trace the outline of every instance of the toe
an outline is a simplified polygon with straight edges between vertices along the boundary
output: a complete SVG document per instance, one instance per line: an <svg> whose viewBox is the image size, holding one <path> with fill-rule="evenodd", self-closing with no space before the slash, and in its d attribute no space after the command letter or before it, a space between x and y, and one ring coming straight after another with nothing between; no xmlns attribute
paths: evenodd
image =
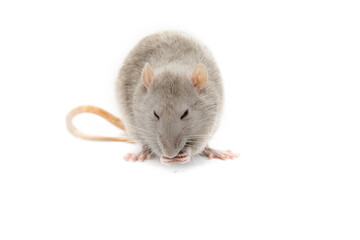
<svg viewBox="0 0 360 240"><path fill-rule="evenodd" d="M122 158L126 161L128 161L130 159L131 155L129 152L128 154L127 154Z"/></svg>
<svg viewBox="0 0 360 240"><path fill-rule="evenodd" d="M134 154L133 154L131 158L132 161L135 162L138 160L138 155Z"/></svg>
<svg viewBox="0 0 360 240"><path fill-rule="evenodd" d="M139 161L143 162L145 160L146 156L147 155L141 154L138 159Z"/></svg>
<svg viewBox="0 0 360 240"><path fill-rule="evenodd" d="M228 159L233 159L233 155L234 155L232 151L231 150L227 150L223 153L227 156Z"/></svg>
<svg viewBox="0 0 360 240"><path fill-rule="evenodd" d="M165 161L167 160L161 162L164 164L168 164L169 165L173 163L173 161L169 160L171 161Z"/></svg>
<svg viewBox="0 0 360 240"><path fill-rule="evenodd" d="M160 160L162 164L172 164L173 162L173 160L164 158L162 157Z"/></svg>
<svg viewBox="0 0 360 240"><path fill-rule="evenodd" d="M224 160L228 159L227 155L225 154L218 154L218 158L222 160Z"/></svg>
<svg viewBox="0 0 360 240"><path fill-rule="evenodd" d="M224 151L228 154L230 159L238 158L239 156L239 154L234 153L230 150L228 150Z"/></svg>

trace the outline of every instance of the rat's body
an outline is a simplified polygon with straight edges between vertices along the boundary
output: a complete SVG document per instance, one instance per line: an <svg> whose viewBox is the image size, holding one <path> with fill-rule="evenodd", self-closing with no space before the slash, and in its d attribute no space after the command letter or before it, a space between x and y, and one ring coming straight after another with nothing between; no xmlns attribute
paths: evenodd
<svg viewBox="0 0 360 240"><path fill-rule="evenodd" d="M229 151L222 152L213 150L207 147L208 142L218 126L221 114L223 102L223 94L222 83L218 68L215 62L207 48L189 36L183 33L169 31L150 35L139 42L127 57L120 71L116 84L117 97L126 130L131 138L142 144L143 150L137 154L128 154L124 159L142 160L157 156L161 157L162 163L185 162L190 161L190 156L202 154L210 158L215 157L223 159L232 158L237 156Z"/></svg>

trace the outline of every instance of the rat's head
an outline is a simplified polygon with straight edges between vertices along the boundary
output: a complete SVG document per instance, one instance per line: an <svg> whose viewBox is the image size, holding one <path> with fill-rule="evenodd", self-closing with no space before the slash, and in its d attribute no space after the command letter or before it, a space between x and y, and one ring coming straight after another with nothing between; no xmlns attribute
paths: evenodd
<svg viewBox="0 0 360 240"><path fill-rule="evenodd" d="M189 160L190 155L198 154L206 145L213 131L216 119L216 104L209 99L209 91L206 86L208 76L206 67L200 64L195 66L191 69L183 67L173 67L169 66L153 70L149 64L146 64L141 75L142 84L137 90L135 94L135 99L139 99L139 101L134 109L134 115L138 132L139 139L144 144L148 145L157 155L161 156L163 161L174 159L180 162ZM207 96L204 95L208 91Z"/></svg>

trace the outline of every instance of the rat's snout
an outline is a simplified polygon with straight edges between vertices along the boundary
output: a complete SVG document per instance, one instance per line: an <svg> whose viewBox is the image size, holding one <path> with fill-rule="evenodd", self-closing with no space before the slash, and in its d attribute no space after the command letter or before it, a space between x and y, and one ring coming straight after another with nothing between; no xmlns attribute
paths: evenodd
<svg viewBox="0 0 360 240"><path fill-rule="evenodd" d="M166 149L166 147L163 151L165 157L169 158L173 158L177 156L178 154L178 153L177 149Z"/></svg>
<svg viewBox="0 0 360 240"><path fill-rule="evenodd" d="M185 141L183 141L181 135L179 135L175 137L164 138L164 137L160 135L160 142L161 142L160 146L164 156L168 158L174 158L179 155L179 154L184 147L185 143Z"/></svg>

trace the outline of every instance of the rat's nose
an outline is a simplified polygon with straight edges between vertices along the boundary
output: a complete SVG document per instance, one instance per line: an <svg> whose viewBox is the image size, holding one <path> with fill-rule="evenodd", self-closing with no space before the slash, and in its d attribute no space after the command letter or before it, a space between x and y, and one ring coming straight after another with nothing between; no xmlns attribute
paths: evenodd
<svg viewBox="0 0 360 240"><path fill-rule="evenodd" d="M160 135L161 145L162 146L161 148L163 153L165 157L169 158L173 158L177 156L182 149L184 147L179 145L180 141L179 143L180 138L179 137L175 138L175 142L167 141L161 136Z"/></svg>
<svg viewBox="0 0 360 240"><path fill-rule="evenodd" d="M177 156L179 152L178 151L177 149L164 149L163 153L165 157L169 158L173 158Z"/></svg>

